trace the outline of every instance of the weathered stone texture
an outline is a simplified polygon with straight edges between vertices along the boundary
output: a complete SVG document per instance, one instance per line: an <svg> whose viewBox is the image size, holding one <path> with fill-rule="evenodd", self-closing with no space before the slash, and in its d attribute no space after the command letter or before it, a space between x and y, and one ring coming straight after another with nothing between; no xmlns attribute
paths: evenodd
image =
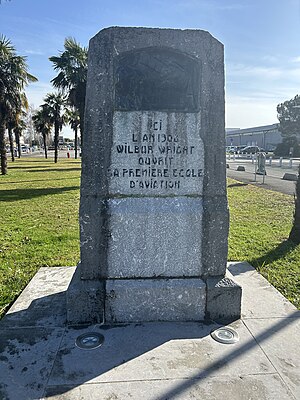
<svg viewBox="0 0 300 400"><path fill-rule="evenodd" d="M242 290L241 286L237 285L233 280L227 277L211 277L207 279L207 317L214 321L223 322L228 323L240 318L241 314L241 302Z"/></svg>
<svg viewBox="0 0 300 400"><path fill-rule="evenodd" d="M81 302L91 303L91 314L82 306L83 319L98 320L105 314L108 321L200 320L209 315L214 315L205 294L206 283L213 277L224 278L226 268L229 219L226 192L223 46L206 31L141 28L128 28L112 27L101 31L90 42L82 168L80 217L81 262L76 277L70 288L69 300L78 296ZM228 313L228 296L223 293L224 314ZM79 313L70 307L68 314L76 319ZM218 310L221 306L212 294L212 302ZM241 300L236 292L235 298L237 303ZM93 299L89 300L89 285Z"/></svg>
<svg viewBox="0 0 300 400"><path fill-rule="evenodd" d="M149 280L108 280L106 286L106 297L105 318L108 323L151 321L196 321L203 320L205 316L206 284L200 279L163 279Z"/></svg>

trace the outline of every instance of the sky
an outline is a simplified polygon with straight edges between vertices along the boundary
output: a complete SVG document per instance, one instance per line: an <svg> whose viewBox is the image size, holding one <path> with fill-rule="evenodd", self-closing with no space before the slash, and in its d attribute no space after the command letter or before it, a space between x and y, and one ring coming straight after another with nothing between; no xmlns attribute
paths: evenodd
<svg viewBox="0 0 300 400"><path fill-rule="evenodd" d="M0 0L0 33L10 39L19 54L27 57L29 72L39 79L37 83L31 84L27 89L28 102L37 108L43 101L44 96L53 90L50 82L56 75L49 58L63 50L65 37L73 37L83 46L87 46L90 39L103 28L111 26L135 26L190 29L202 29L208 31L225 45L225 64L226 128L244 128L277 123L276 105L300 93L300 0L120 0L9 0Z"/></svg>

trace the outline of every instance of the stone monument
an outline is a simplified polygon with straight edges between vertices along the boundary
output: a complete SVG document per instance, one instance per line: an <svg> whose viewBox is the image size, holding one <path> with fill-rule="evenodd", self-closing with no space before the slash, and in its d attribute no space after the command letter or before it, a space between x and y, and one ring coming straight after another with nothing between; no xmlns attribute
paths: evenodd
<svg viewBox="0 0 300 400"><path fill-rule="evenodd" d="M240 317L241 288L226 276L228 217L226 182L224 127L224 76L223 45L205 31L189 30L111 27L101 31L90 41L80 204L80 233L81 259L67 293L68 323L105 322L109 324L140 321L200 321L206 318L232 320Z"/></svg>

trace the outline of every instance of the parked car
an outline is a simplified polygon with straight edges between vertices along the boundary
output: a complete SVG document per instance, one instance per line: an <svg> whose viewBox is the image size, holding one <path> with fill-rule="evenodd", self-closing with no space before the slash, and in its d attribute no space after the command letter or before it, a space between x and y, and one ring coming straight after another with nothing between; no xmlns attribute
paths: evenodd
<svg viewBox="0 0 300 400"><path fill-rule="evenodd" d="M246 147L247 146L243 145L239 145L237 146L227 146L226 148L226 152L230 154L237 154L242 152L240 151Z"/></svg>
<svg viewBox="0 0 300 400"><path fill-rule="evenodd" d="M21 152L26 154L30 153L30 149L29 146L25 145L21 145Z"/></svg>
<svg viewBox="0 0 300 400"><path fill-rule="evenodd" d="M236 150L236 146L226 146L226 151L227 153L231 153L231 154L235 152Z"/></svg>
<svg viewBox="0 0 300 400"><path fill-rule="evenodd" d="M255 154L259 152L263 152L268 153L265 151L266 150L257 146L247 146L243 148L240 152L242 154Z"/></svg>
<svg viewBox="0 0 300 400"><path fill-rule="evenodd" d="M236 153L241 153L246 146L244 145L238 145L240 146L236 146Z"/></svg>

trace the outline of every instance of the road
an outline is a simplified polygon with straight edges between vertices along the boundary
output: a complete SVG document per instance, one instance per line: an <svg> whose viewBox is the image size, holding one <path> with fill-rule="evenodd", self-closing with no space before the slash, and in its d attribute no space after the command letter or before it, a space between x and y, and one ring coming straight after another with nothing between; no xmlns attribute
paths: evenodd
<svg viewBox="0 0 300 400"><path fill-rule="evenodd" d="M70 159L74 159L75 155L75 151L73 150L59 150L58 153L58 158L67 158L67 153L70 153ZM22 153L22 158L29 157L35 157L44 158L44 151L36 151L32 153ZM54 150L48 150L48 157L49 159L54 158ZM78 158L81 151L82 150L78 150ZM8 152L7 155L9 159L10 154Z"/></svg>
<svg viewBox="0 0 300 400"><path fill-rule="evenodd" d="M263 185L263 176L259 175L256 175L256 182L254 173L255 169L255 166L250 159L238 159L234 160L227 160L227 164L230 166L227 169L227 177L237 180L244 183L251 184L267 189L291 195L294 195L295 191L295 181L288 181L282 179L285 173L297 174L299 162L300 160L293 160L293 168L289 168L287 160L286 161L281 168L275 162L272 166L266 165L266 170L267 174L265 177L265 181ZM237 171L237 166L245 166L245 171Z"/></svg>

